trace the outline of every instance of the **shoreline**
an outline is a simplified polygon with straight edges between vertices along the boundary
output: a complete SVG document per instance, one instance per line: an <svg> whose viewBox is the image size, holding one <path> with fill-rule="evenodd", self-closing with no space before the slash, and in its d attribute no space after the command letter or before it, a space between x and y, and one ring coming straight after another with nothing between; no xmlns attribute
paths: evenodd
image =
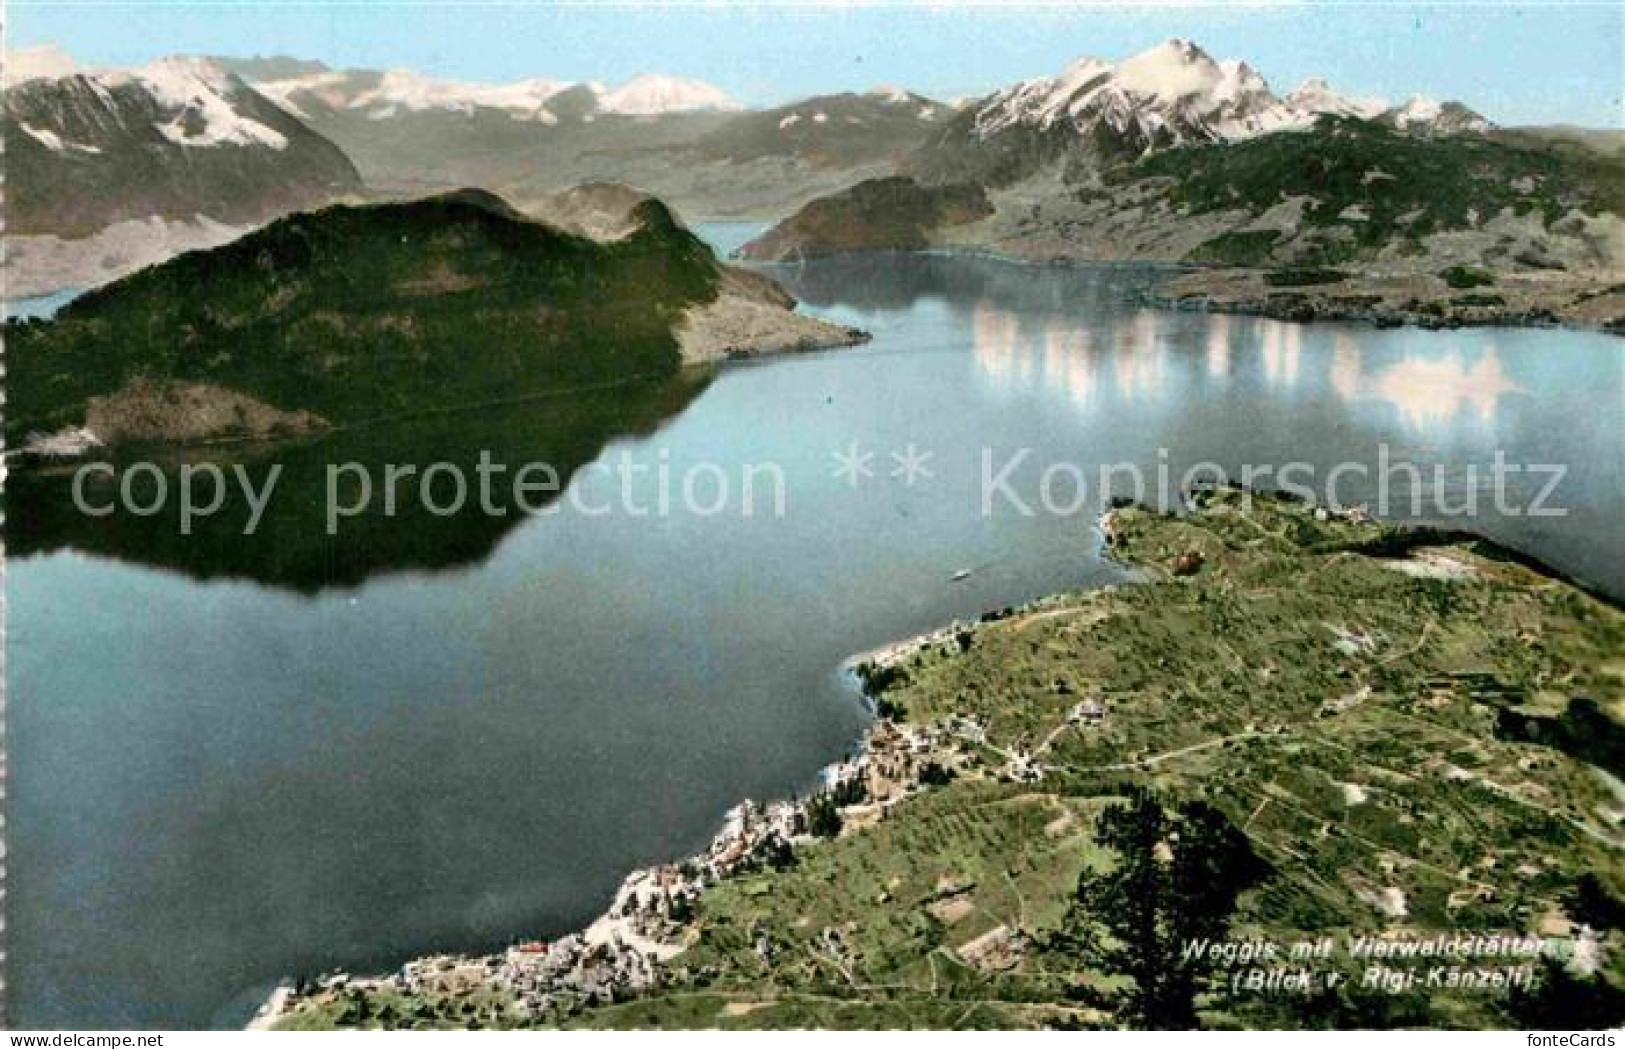
<svg viewBox="0 0 1625 1049"><path fill-rule="evenodd" d="M243 1029L270 1031L312 997L345 991L462 994L494 984L513 993L526 1020L570 1015L585 1007L625 1000L617 995L656 991L663 985L661 969L689 947L689 929L679 919L702 895L730 878L775 867L775 857L820 839L808 829L811 804L841 785L866 779L872 767L901 755L911 768L942 754L964 734L895 723L883 718L872 721L847 757L820 767L814 778L822 787L805 796L762 801L746 798L723 814L721 827L701 852L633 869L622 880L604 909L588 925L545 941L518 937L506 948L484 954L436 954L411 957L390 973L359 976L340 971L319 975L305 987L285 975ZM845 826L861 829L898 803L932 787L914 783L880 798L837 807ZM884 646L886 665L906 659L970 624L959 623L901 639ZM859 689L854 697L873 710L873 700ZM842 662L844 672L860 657Z"/></svg>
<svg viewBox="0 0 1625 1049"><path fill-rule="evenodd" d="M1335 271L1304 271L1301 283L1291 283L1292 271L1242 268L1211 268L1185 272L1140 295L1145 304L1172 311L1257 316L1293 323L1339 322L1364 324L1377 328L1411 327L1432 332L1470 327L1560 328L1625 337L1625 275L1544 276L1516 273L1490 275L1481 288L1454 287L1439 275L1423 273L1366 273Z"/></svg>
<svg viewBox="0 0 1625 1049"><path fill-rule="evenodd" d="M947 751L963 740L975 742L980 734L973 718L951 728L911 726L876 716L844 758L821 766L811 779L822 786L805 797L777 798L762 803L747 797L723 814L720 828L701 852L633 869L622 880L602 912L584 927L558 936L550 944L518 938L506 949L481 955L439 954L409 958L393 973L356 977L341 971L317 976L306 991L285 975L243 1029L272 1030L310 996L356 988L372 991L466 990L494 979L514 990L521 1002L534 1002L531 1017L545 1014L552 996L562 993L595 997L604 989L651 990L659 988L659 968L688 947L685 927L673 928L672 915L686 911L702 894L734 875L762 869L762 860L817 840L807 829L812 800L845 783L867 778L870 768L883 761L912 770L938 758L953 762ZM854 699L876 715L876 702L864 684L861 665L889 668L980 624L1043 609L1066 595L1053 594L888 641L845 657L836 670L849 682ZM881 797L838 808L845 824L861 827L905 799L932 788L916 780ZM1101 550L1109 553L1111 511L1105 511L1092 532ZM601 978L606 965L615 978ZM1115 583L1096 589L1114 591Z"/></svg>
<svg viewBox="0 0 1625 1049"><path fill-rule="evenodd" d="M836 806L844 825L837 835L867 827L897 803L938 787L919 782L917 771L929 762L955 769L962 746L985 742L985 727L974 716L956 715L921 726L877 716L846 757L820 767L813 780L823 786L808 795L760 802L747 798L723 814L721 828L698 853L633 869L624 877L601 913L584 927L545 942L518 939L507 948L481 955L439 954L409 958L393 973L357 977L343 972L322 975L305 988L284 977L244 1029L271 1030L311 998L344 992L465 995L494 987L511 993L525 1020L567 1019L585 1009L661 990L664 969L693 943L692 926L685 923L694 901L732 877L779 868L785 856L820 839L808 829L812 802L849 782L869 785L862 802ZM1419 548L1472 544L1480 557L1513 562L1544 577L1572 586L1616 609L1625 604L1531 555L1475 532L1372 521L1372 541L1361 553L1386 561L1405 561ZM1082 591L1047 595L969 620L959 619L858 652L841 661L840 672L851 677L855 698L876 709L859 667L892 668L931 648L953 644L961 633L1010 618L1042 617L1050 607L1069 598L1116 591L1116 584ZM1113 547L1115 508L1101 512L1095 533L1108 556ZM1012 753L1007 773L1020 776L1040 771L1039 766ZM873 790L877 778L886 788Z"/></svg>
<svg viewBox="0 0 1625 1049"><path fill-rule="evenodd" d="M680 361L676 369L668 373L648 373L470 403L428 407L334 424L319 419L320 426L283 433L220 434L192 439L166 440L154 438L105 441L87 425L73 426L0 451L0 462L17 469L69 466L101 455L129 451L155 450L171 454L253 446L271 448L290 443L303 443L435 417L518 407L564 397L652 385L705 374L729 366L855 348L873 340L870 332L818 321L830 329L829 341L804 339L752 349L732 350L712 356ZM794 313L797 317L817 321L808 314Z"/></svg>
<svg viewBox="0 0 1625 1049"><path fill-rule="evenodd" d="M846 757L819 767L812 780L820 786L804 797L777 798L762 803L747 797L723 814L720 827L702 851L633 869L625 876L602 911L585 926L545 941L516 937L508 947L485 954L439 954L410 957L393 973L357 976L341 971L319 975L305 989L285 975L243 1030L275 1030L280 1020L295 1014L304 998L356 988L368 991L457 992L494 981L512 990L530 1018L542 1018L572 995L585 1003L613 1001L615 993L655 990L661 985L659 968L687 949L686 928L675 919L706 891L735 875L770 867L781 849L807 845L818 837L807 829L811 801L841 784L863 778L879 753L900 739L915 743L913 731L882 719L871 722ZM950 627L902 638L883 646L892 661L907 658ZM841 807L844 814L856 809L880 812L923 787L877 802ZM873 711L873 701L853 677L854 698ZM839 669L846 675L867 653L845 659Z"/></svg>
<svg viewBox="0 0 1625 1049"><path fill-rule="evenodd" d="M1340 322L1365 324L1375 328L1407 327L1435 331L1474 327L1544 328L1596 332L1625 337L1625 274L1551 275L1495 272L1493 283L1482 289L1453 288L1436 275L1421 272L1347 273L1337 280L1319 284L1270 286L1265 278L1273 271L1240 267L1215 267L1178 260L1026 255L968 244L947 243L916 249L869 249L814 255L802 260L743 260L767 269L849 257L893 254L966 258L1045 268L1091 267L1157 271L1167 274L1152 288L1125 296L1126 300L1162 310L1264 317L1290 323Z"/></svg>

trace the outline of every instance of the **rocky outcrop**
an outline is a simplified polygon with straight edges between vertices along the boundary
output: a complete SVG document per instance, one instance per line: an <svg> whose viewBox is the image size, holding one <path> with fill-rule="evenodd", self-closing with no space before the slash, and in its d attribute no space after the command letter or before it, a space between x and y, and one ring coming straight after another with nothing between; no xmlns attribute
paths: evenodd
<svg viewBox="0 0 1625 1049"><path fill-rule="evenodd" d="M868 333L794 312L797 301L766 276L735 267L725 267L716 300L690 309L676 331L684 362L694 364L857 345L870 340Z"/></svg>
<svg viewBox="0 0 1625 1049"><path fill-rule="evenodd" d="M527 202L524 206L525 213L564 231L600 242L618 241L636 230L638 225L634 216L638 205L655 198L649 193L623 183L602 181L592 181L569 187Z"/></svg>

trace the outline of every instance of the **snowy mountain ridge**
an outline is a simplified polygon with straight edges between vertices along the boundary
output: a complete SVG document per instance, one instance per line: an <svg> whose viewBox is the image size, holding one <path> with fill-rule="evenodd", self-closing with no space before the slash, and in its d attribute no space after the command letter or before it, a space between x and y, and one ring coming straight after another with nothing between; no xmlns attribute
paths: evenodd
<svg viewBox="0 0 1625 1049"><path fill-rule="evenodd" d="M1419 94L1398 105L1339 93L1322 78L1310 78L1282 97L1275 94L1262 75L1243 60L1217 60L1192 41L1175 38L1119 62L1083 57L1055 75L1022 80L972 104L976 136L986 138L1017 126L1046 131L1069 122L1081 130L1097 124L1154 148L1183 141L1236 140L1276 131L1306 128L1325 115L1381 120L1403 130L1430 134L1490 130L1491 123L1457 102L1438 102ZM254 89L296 116L308 116L311 103L381 121L406 113L500 111L518 120L555 124L565 112L582 118L595 113L644 117L703 112L724 113L748 109L721 89L700 79L663 74L640 74L618 85L540 77L497 83L442 78L403 68L387 70L331 70L312 62L318 71L263 78L244 72ZM7 51L3 79L9 85L76 74L149 79L166 98L193 97L204 87L199 115L221 125L220 132L190 135L194 143L254 141L258 131L232 125L206 95L224 93L229 60L171 57L125 73L88 70L52 44ZM912 94L901 88L883 85L870 91L875 96L899 101Z"/></svg>
<svg viewBox="0 0 1625 1049"><path fill-rule="evenodd" d="M55 90L61 99L79 98L77 104L57 112L53 123L60 123L75 111L83 118L87 108L120 114L118 120L137 119L128 100L144 96L140 118L148 119L161 136L177 145L190 148L225 145L260 146L278 150L288 147L287 137L254 114L243 101L252 89L205 58L167 57L132 70L96 71L81 68L54 47L36 48L24 63L11 65L18 51L7 55L8 97L37 97ZM22 124L23 131L49 149L100 152L94 143L78 142L61 127L50 127L45 120ZM79 131L95 131L95 121L90 126Z"/></svg>
<svg viewBox="0 0 1625 1049"><path fill-rule="evenodd" d="M75 71L61 76L42 75L8 83L0 102L0 134L6 141L7 234L87 236L121 221L158 219L188 222L202 217L228 225L242 225L329 200L361 188L356 169L337 147L218 64L199 58L166 58L128 71ZM43 55L45 68L54 73L64 68L59 56Z"/></svg>
<svg viewBox="0 0 1625 1049"><path fill-rule="evenodd" d="M1242 60L1217 60L1191 41L1173 39L1117 63L1093 57L1079 59L1057 75L1024 80L994 93L975 107L974 134L984 140L1016 127L1046 131L1069 124L1081 131L1103 125L1122 138L1153 148L1190 141L1237 140L1277 131L1307 128L1325 114L1384 120L1405 130L1454 133L1489 129L1490 123L1458 103L1436 103L1418 96L1395 108L1378 99L1347 98L1320 78L1309 79L1283 98L1274 94L1263 77Z"/></svg>
<svg viewBox="0 0 1625 1049"><path fill-rule="evenodd" d="M312 98L334 111L362 111L369 119L382 120L405 113L440 111L470 115L481 109L504 111L513 119L555 123L560 116L549 104L567 92L587 92L596 112L628 116L654 116L678 113L736 111L743 108L721 89L698 79L660 74L642 74L612 88L596 81L576 82L541 77L496 84L438 78L407 69L395 69L380 73L359 70L322 72L256 82L256 88L299 116Z"/></svg>

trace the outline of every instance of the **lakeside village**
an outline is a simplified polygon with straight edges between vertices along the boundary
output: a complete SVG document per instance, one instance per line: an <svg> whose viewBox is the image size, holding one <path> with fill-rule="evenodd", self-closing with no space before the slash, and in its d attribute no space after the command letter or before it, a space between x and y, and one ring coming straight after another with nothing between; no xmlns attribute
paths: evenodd
<svg viewBox="0 0 1625 1049"><path fill-rule="evenodd" d="M690 945L695 900L725 879L792 865L798 847L883 820L895 804L960 775L989 776L1015 782L1038 782L1051 770L1042 761L1043 744L1030 752L992 747L983 724L973 717L954 714L924 727L893 722L882 703L859 751L821 771L822 788L808 797L760 805L748 799L725 814L724 824L705 851L684 861L636 870L623 881L606 911L584 930L550 941L526 940L485 956L435 955L409 961L392 974L370 978L337 973L278 987L249 1027L269 1029L303 1003L351 996L464 999L474 1011L476 998L496 992L510 998L523 1019L542 1022L565 1019L591 1006L620 1002L660 989L677 970L673 962ZM1600 943L1586 929L1580 938L1443 933L1421 938L1362 935L1285 944L1262 941L1205 942L1198 948L1252 973L1286 971L1256 968L1274 961L1323 959L1339 948L1366 963L1365 981L1397 994L1441 973L1454 982L1484 974L1516 981L1533 960L1547 955L1578 962L1581 971L1594 971L1600 961ZM957 623L863 655L851 668L866 686L926 649L957 645L973 624ZM1003 926L961 948L967 964L1005 969L1012 960L983 954L1019 955L1024 945ZM1098 700L1085 699L1071 707L1066 724L1085 729L1104 724L1109 710ZM1431 976L1408 968L1416 962L1438 962ZM773 946L764 934L754 947L766 960ZM1459 962L1500 962L1495 968L1463 969Z"/></svg>
<svg viewBox="0 0 1625 1049"><path fill-rule="evenodd" d="M987 730L976 718L954 715L927 726L903 725L887 717L884 704L854 755L821 771L822 788L807 797L761 805L747 800L725 814L724 825L704 852L685 861L636 870L623 881L606 911L586 929L551 941L520 941L501 953L480 956L434 955L409 961L393 974L365 977L336 973L278 987L249 1026L268 1029L307 1000L338 999L361 993L473 999L478 993L507 992L525 1019L565 1018L591 1005L619 1002L662 987L674 959L689 945L693 904L710 887L730 877L791 865L797 849L815 840L883 820L892 806L916 793L968 773L1029 782L1043 778L1045 767L1035 754L995 750L1002 764L987 768ZM955 644L971 624L959 622L865 654L852 663L852 672L865 685L927 648ZM1086 699L1073 708L1070 723L1084 726L1104 722L1106 707ZM756 950L772 950L764 936Z"/></svg>
<svg viewBox="0 0 1625 1049"><path fill-rule="evenodd" d="M985 775L1016 782L1036 782L1046 775L1042 743L1030 751L991 747L986 727L977 717L953 714L925 726L897 722L883 699L875 706L877 716L854 755L821 770L822 788L806 797L760 805L748 799L725 814L724 824L705 851L683 861L636 870L625 878L606 911L584 930L549 941L525 940L490 956L434 955L411 960L389 975L362 977L340 972L278 986L249 1025L251 1029L268 1029L306 1002L391 992L404 997L473 998L478 992L507 992L527 1020L568 1017L591 1005L623 1001L662 987L674 959L690 945L692 904L710 887L730 877L791 865L798 846L885 819L889 809L907 797L961 775ZM848 666L867 697L881 692L894 670L927 649L962 647L977 624L959 621L853 657ZM1096 698L1084 698L1070 709L1066 725L1085 728L1104 724L1109 708ZM1100 515L1096 526L1108 551L1118 541L1114 508ZM1015 609L982 615L983 622L1005 618ZM764 937L756 950L771 951Z"/></svg>
<svg viewBox="0 0 1625 1049"><path fill-rule="evenodd" d="M404 996L473 997L478 991L507 991L523 1015L533 1020L568 1016L589 1005L621 1001L661 987L668 964L687 947L694 901L713 885L733 876L790 865L800 845L884 818L891 805L970 764L968 745L983 737L980 726L970 719L956 719L928 728L900 725L882 716L870 728L857 754L822 770L822 789L803 799L777 801L764 806L748 800L726 813L724 825L703 853L683 861L635 871L624 880L606 911L586 929L549 942L534 940L516 943L501 953L482 956L437 955L413 960L385 977L357 977L341 973L278 988L250 1026L268 1028L304 1001L356 992L395 992ZM878 652L856 668L860 677L952 635L963 623ZM1034 766L1022 761L1020 775L1033 776Z"/></svg>

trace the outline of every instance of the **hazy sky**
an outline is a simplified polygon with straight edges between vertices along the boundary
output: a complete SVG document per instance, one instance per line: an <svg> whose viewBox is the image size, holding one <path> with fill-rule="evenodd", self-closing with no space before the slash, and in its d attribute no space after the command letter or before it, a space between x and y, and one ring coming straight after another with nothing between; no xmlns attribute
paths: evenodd
<svg viewBox="0 0 1625 1049"><path fill-rule="evenodd" d="M53 42L90 65L126 65L168 53L289 54L341 66L402 67L463 79L504 80L530 76L617 81L644 71L683 74L714 82L748 105L776 103L815 93L897 84L939 97L979 93L1010 81L1057 71L1081 55L1121 58L1174 35L1193 39L1218 57L1246 58L1282 93L1306 76L1323 75L1347 93L1400 97L1415 93L1460 98L1502 124L1563 121L1620 128L1625 76L1625 2L1549 3L1366 0L1283 3L1028 4L728 2L672 3L376 0L11 0L10 47Z"/></svg>

